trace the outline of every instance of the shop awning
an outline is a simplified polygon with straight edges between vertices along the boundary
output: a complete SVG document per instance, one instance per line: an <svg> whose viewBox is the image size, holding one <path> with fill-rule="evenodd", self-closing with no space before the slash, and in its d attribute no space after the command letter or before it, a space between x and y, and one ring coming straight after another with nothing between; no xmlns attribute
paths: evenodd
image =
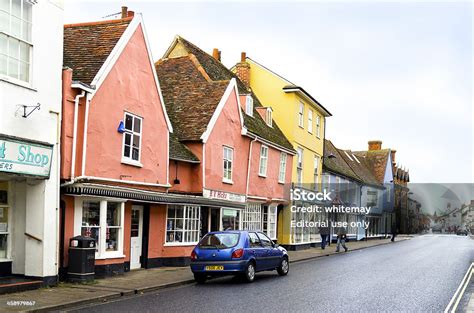
<svg viewBox="0 0 474 313"><path fill-rule="evenodd" d="M62 194L77 196L85 196L102 197L123 199L140 202L167 204L196 205L234 208L241 209L245 209L245 203L241 203L223 200L211 199L200 196L184 194L178 194L159 192L147 191L138 189L90 183L79 183L67 186L61 188Z"/></svg>

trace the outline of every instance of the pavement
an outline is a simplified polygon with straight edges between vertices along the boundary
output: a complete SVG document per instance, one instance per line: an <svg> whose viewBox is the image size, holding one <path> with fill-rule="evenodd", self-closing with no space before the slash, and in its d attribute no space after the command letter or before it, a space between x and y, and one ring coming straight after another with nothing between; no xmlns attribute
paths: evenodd
<svg viewBox="0 0 474 313"><path fill-rule="evenodd" d="M3 295L0 296L0 311L40 312L61 311L85 305L94 305L131 297L137 295L156 292L166 289L193 283L194 279L189 267L164 267L160 268L137 270L129 272L123 275L97 280L92 283L82 284L61 283L58 287L47 288ZM289 252L291 263L303 262L308 260L330 256L335 254L335 243L323 250L316 248ZM395 243L391 243L389 239L373 239L366 241L352 241L347 244L349 253L340 252L338 254L349 254L362 249L389 244L393 245L412 238L414 236L407 236L399 235Z"/></svg>
<svg viewBox="0 0 474 313"><path fill-rule="evenodd" d="M71 312L79 313L98 312L204 312L208 313L259 312L444 312L474 258L474 241L469 238L452 235L425 235L393 244L381 245L362 250L353 250L347 253L298 262L291 265L289 275L281 277L274 272L259 272L251 285L232 278L222 278L210 280L203 285L190 284L110 301L100 305L90 305L74 308Z"/></svg>

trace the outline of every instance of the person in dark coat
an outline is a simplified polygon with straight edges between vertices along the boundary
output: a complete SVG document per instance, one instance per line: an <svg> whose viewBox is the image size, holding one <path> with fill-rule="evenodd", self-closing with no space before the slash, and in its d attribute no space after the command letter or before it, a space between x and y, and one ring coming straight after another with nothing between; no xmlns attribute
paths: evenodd
<svg viewBox="0 0 474 313"><path fill-rule="evenodd" d="M323 249L324 250L329 240L330 230L329 226L321 226L319 227L319 231L321 238L321 249Z"/></svg>
<svg viewBox="0 0 474 313"><path fill-rule="evenodd" d="M337 234L337 243L336 252L339 252L341 244L344 249L346 253L348 250L348 248L346 247L347 231L345 227L339 227Z"/></svg>
<svg viewBox="0 0 474 313"><path fill-rule="evenodd" d="M391 242L394 242L395 240L396 235L397 237L397 225L394 223L392 226L392 235Z"/></svg>

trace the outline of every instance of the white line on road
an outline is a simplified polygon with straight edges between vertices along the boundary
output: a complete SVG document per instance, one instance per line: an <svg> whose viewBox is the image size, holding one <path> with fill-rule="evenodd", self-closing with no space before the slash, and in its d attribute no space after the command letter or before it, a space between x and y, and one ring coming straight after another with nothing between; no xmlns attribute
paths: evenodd
<svg viewBox="0 0 474 313"><path fill-rule="evenodd" d="M464 277L452 298L445 310L444 313L454 313L456 310L467 286L469 283L474 272L474 261L470 266Z"/></svg>

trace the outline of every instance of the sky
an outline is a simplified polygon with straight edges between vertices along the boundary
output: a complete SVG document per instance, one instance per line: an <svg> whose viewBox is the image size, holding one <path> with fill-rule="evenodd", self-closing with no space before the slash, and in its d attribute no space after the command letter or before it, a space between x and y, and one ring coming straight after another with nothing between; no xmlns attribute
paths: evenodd
<svg viewBox="0 0 474 313"><path fill-rule="evenodd" d="M409 170L411 183L474 183L474 141L472 93L473 76L472 25L473 6L471 2L361 2L357 1L277 2L232 2L84 1L65 2L65 23L72 23L110 19L109 15L120 12L120 6L125 5L135 12L142 13L154 60L159 60L177 33L211 54L214 47L222 51L222 62L229 68L239 61L241 52L305 89L334 115L328 118L326 135L339 149L366 150L368 140L381 140L384 148L397 149L396 162Z"/></svg>

